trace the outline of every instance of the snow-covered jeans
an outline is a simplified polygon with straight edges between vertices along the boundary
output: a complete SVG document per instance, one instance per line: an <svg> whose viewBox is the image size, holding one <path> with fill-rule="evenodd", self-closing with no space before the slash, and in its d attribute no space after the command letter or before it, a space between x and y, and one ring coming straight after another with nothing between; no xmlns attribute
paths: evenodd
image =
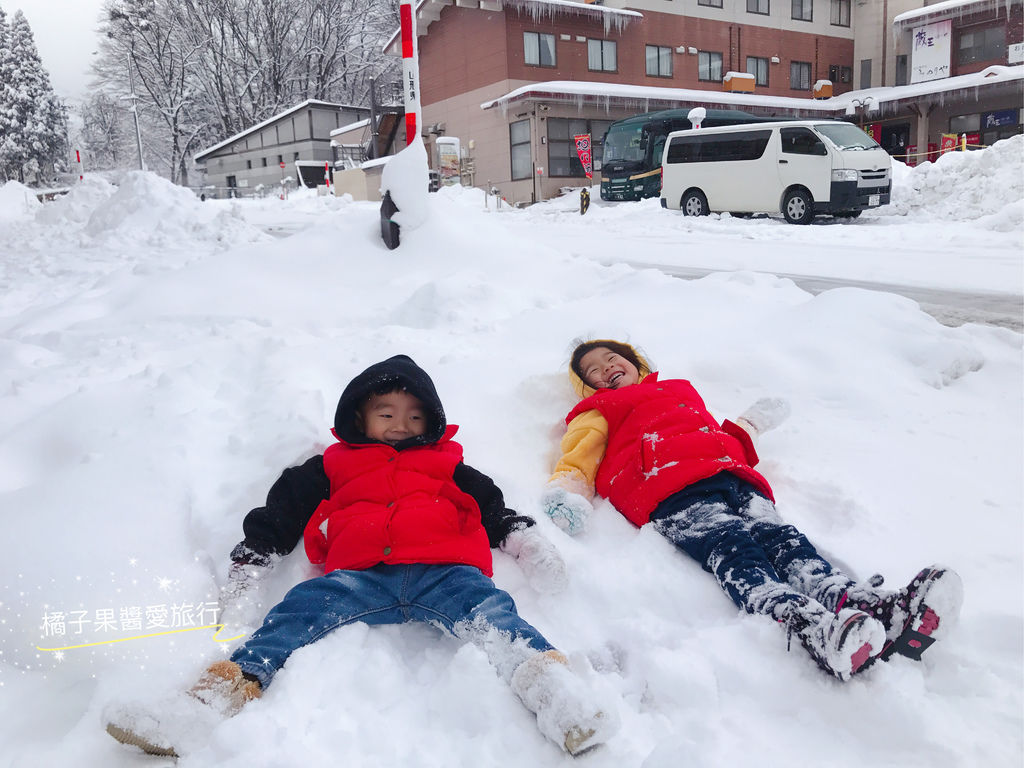
<svg viewBox="0 0 1024 768"><path fill-rule="evenodd" d="M541 634L518 615L513 599L477 568L464 565L379 565L363 571L337 570L297 585L269 612L262 626L230 656L245 673L255 676L265 689L293 652L344 625L356 622L377 625L420 621L433 624L457 637L466 639L483 648L501 676L508 681L518 664L536 653L553 649Z"/></svg>
<svg viewBox="0 0 1024 768"><path fill-rule="evenodd" d="M783 523L771 501L746 482L731 474L724 472L694 484L663 501L651 516L651 522L659 532L712 573L737 606L750 613L760 613L782 618L787 604L795 602L804 604L810 597L832 612L853 581L829 563L794 526Z"/></svg>

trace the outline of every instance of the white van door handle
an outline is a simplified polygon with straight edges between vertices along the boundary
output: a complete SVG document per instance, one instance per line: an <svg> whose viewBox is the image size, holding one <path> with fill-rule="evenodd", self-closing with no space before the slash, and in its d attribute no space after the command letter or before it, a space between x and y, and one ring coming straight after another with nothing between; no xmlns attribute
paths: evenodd
<svg viewBox="0 0 1024 768"><path fill-rule="evenodd" d="M788 164L788 160L782 159L781 158L778 162L781 164Z"/></svg>

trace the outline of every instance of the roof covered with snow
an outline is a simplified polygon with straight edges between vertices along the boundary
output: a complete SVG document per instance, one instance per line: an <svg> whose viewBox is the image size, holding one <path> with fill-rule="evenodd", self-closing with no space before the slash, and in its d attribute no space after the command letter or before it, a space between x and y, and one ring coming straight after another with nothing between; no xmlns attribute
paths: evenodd
<svg viewBox="0 0 1024 768"><path fill-rule="evenodd" d="M969 89L1008 83L1024 84L1024 65L1010 67L994 66L977 73L903 86L880 87L850 92L824 99L801 98L694 89L682 89L581 81L546 81L520 87L481 105L483 110L527 99L556 99L581 103L594 100L640 102L698 102L706 104L786 109L829 114L845 111L852 106L891 103Z"/></svg>
<svg viewBox="0 0 1024 768"><path fill-rule="evenodd" d="M924 7L912 10L896 15L893 20L894 25L915 22L931 16L951 16L953 12L966 13L984 10L995 6L1005 0L946 0L942 2L934 3Z"/></svg>
<svg viewBox="0 0 1024 768"><path fill-rule="evenodd" d="M311 106L335 109L367 110L366 108L339 104L312 99L308 99L226 139L197 153L194 157L194 161L201 161L209 155L246 137L270 125L279 120L305 108Z"/></svg>
<svg viewBox="0 0 1024 768"><path fill-rule="evenodd" d="M334 137L352 131L362 129L370 125L370 119L368 118L345 125L331 131L329 136Z"/></svg>

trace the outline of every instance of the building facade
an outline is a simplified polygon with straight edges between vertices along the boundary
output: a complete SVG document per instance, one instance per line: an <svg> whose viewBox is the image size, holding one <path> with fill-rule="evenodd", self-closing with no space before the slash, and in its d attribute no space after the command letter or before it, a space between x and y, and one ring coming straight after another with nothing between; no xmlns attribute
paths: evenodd
<svg viewBox="0 0 1024 768"><path fill-rule="evenodd" d="M196 154L193 160L205 169L204 194L217 197L244 196L261 193L269 188L276 188L289 178L298 184L302 171L309 178L309 168L323 167L334 161L330 133L340 127L368 117L369 109L314 100L307 100L223 141Z"/></svg>
<svg viewBox="0 0 1024 768"><path fill-rule="evenodd" d="M917 26L913 13L924 11L926 20L943 13L972 24L990 12L980 5L1002 6L1006 40L1019 41L1019 0L945 0L930 11L910 0L608 0L602 5L558 0L423 0L416 6L424 137L430 153L438 135L459 137L466 168L462 183L499 190L510 202L528 202L551 197L563 187L586 184L572 137L587 132L594 140L595 177L599 176L602 135L611 122L642 112L697 106L743 110L757 115L843 118L859 122L907 157L910 146L937 144L967 102L979 105L978 116L1020 106L1021 78L1005 72L978 84L987 62L1006 69L1012 63L1012 42L993 58L956 65L944 83L921 82L903 93L895 86L898 66L904 66L909 87L912 56L905 49ZM866 73L865 83L877 83L864 92L857 79ZM875 43L862 42L867 29L878 39ZM398 54L397 35L387 47ZM1019 113L1012 128L1019 131Z"/></svg>

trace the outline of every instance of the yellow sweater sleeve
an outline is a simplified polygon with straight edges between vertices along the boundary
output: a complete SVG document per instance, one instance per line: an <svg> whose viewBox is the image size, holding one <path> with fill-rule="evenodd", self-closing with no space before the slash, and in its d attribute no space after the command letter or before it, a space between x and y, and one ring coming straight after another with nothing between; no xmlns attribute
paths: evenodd
<svg viewBox="0 0 1024 768"><path fill-rule="evenodd" d="M589 410L578 415L568 425L567 431L561 442L562 455L557 464L549 483L558 485L570 492L579 494L589 499L594 496L596 475L607 448L608 436L608 422L598 410Z"/></svg>

